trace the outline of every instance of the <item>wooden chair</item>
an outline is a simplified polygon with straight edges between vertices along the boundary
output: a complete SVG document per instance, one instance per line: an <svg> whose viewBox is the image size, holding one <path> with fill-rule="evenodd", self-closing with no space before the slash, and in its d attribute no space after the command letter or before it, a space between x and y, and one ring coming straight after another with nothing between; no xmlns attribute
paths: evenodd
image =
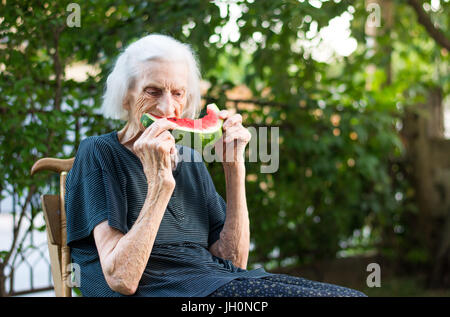
<svg viewBox="0 0 450 317"><path fill-rule="evenodd" d="M60 187L59 194L53 195L41 195L41 200L45 218L48 244L52 275L54 284L55 295L58 297L72 297L71 290L68 282L72 274L67 270L70 263L70 250L67 244L66 217L64 202L65 192L65 186L66 176L68 172L72 167L75 158L66 159L46 158L42 158L35 162L31 170L31 175L43 170L48 170L59 173L60 177Z"/></svg>

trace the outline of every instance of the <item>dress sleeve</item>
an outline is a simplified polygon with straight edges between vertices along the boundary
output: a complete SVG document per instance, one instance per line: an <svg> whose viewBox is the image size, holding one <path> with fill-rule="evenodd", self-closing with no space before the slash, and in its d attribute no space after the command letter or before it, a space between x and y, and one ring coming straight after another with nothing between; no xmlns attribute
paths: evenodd
<svg viewBox="0 0 450 317"><path fill-rule="evenodd" d="M112 170L108 170L108 166L104 162L105 157L112 153L106 144L93 140L87 139L82 142L77 152L74 164L67 176L66 183L65 204L67 223L67 242L69 246L72 243L90 236L96 225L106 220L110 226L119 230L125 234L127 231L127 215L126 200L117 177Z"/></svg>
<svg viewBox="0 0 450 317"><path fill-rule="evenodd" d="M218 194L216 190L214 184L210 175L205 165L202 163L204 167L204 175L206 196L208 213L209 217L209 226L208 245L209 247L220 238L220 233L224 225L226 216L226 203L219 193Z"/></svg>

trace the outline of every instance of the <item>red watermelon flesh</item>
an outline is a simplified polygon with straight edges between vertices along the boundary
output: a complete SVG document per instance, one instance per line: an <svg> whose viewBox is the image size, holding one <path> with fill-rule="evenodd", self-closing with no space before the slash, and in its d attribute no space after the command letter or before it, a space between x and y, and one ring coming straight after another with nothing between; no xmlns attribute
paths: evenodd
<svg viewBox="0 0 450 317"><path fill-rule="evenodd" d="M179 118L171 117L173 118L167 118L167 120L173 122L178 125L177 129L184 130L189 130L201 132L205 132L215 128L219 122L218 111L218 107L217 110L212 107L208 107L206 115L199 119ZM154 115L150 115L156 119L161 119L161 117Z"/></svg>

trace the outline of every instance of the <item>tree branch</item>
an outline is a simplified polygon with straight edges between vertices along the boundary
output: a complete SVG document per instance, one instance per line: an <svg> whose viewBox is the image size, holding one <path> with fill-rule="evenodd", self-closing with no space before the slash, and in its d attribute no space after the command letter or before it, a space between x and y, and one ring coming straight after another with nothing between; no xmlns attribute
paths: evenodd
<svg viewBox="0 0 450 317"><path fill-rule="evenodd" d="M418 22L424 26L430 36L441 46L450 51L450 41L441 30L437 29L433 24L430 18L423 9L420 2L417 0L408 0L409 5L414 9L417 14L418 18Z"/></svg>
<svg viewBox="0 0 450 317"><path fill-rule="evenodd" d="M54 46L55 51L53 55L54 68L55 72L55 82L56 82L54 102L54 110L60 110L61 106L62 98L62 83L64 72L64 67L61 61L59 50L59 42L60 36L66 25L62 25L55 30L54 37Z"/></svg>

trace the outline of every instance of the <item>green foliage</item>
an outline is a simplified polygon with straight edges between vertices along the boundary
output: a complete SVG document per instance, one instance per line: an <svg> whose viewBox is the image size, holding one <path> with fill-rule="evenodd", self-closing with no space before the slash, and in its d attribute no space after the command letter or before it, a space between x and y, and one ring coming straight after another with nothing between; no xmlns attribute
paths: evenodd
<svg viewBox="0 0 450 317"><path fill-rule="evenodd" d="M370 54L363 29L367 16L363 1L324 2L319 10L304 0L238 2L243 14L237 19L240 35L236 41L210 41L211 37L226 26L228 19L214 2L196 0L186 1L109 1L80 1L81 28L71 28L66 25L68 1L47 1L44 5L30 1L10 1L1 5L0 96L1 117L0 138L0 193L8 195L26 196L33 183L42 191L49 182L49 175L45 173L30 177L30 168L37 159L45 156L58 157L73 156L82 138L119 129L124 122L104 120L94 112L99 107L106 77L121 50L132 41L152 32L167 34L190 44L198 54L203 77L211 83L207 96L217 98L219 107L225 108L225 90L241 84L248 85L255 98L267 102L250 111L239 107L247 126L280 126L280 169L274 174L260 174L261 163L247 163L247 193L253 244L252 263L274 259L279 264L288 257L303 262L331 258L344 248L341 243L364 226L371 227L375 245L384 231L392 232L395 226L403 226L403 232L409 230L404 216L414 211L410 187L401 168L402 143L398 135L399 116L405 107L422 100L426 88L439 85L447 95L449 88L448 55L436 45L423 28L413 20L414 12L402 1L395 1L395 23L388 32L381 32L377 39L380 48ZM304 47L293 49L299 36L304 37L314 22L321 28L346 11L352 12L351 30L358 43L358 49L349 57L337 57L330 63L316 62ZM82 82L67 78L65 68L76 62L86 62L99 68L100 73L88 75ZM225 197L224 177L219 163L211 163L209 167L218 191ZM441 14L432 16L441 27L446 25L449 4L442 3ZM423 254L412 252L411 261L423 261ZM370 64L375 66L374 76L368 79L367 68ZM392 65L392 82L387 82L387 68ZM390 59L386 55L385 47L391 50ZM404 199L395 199L398 192Z"/></svg>

